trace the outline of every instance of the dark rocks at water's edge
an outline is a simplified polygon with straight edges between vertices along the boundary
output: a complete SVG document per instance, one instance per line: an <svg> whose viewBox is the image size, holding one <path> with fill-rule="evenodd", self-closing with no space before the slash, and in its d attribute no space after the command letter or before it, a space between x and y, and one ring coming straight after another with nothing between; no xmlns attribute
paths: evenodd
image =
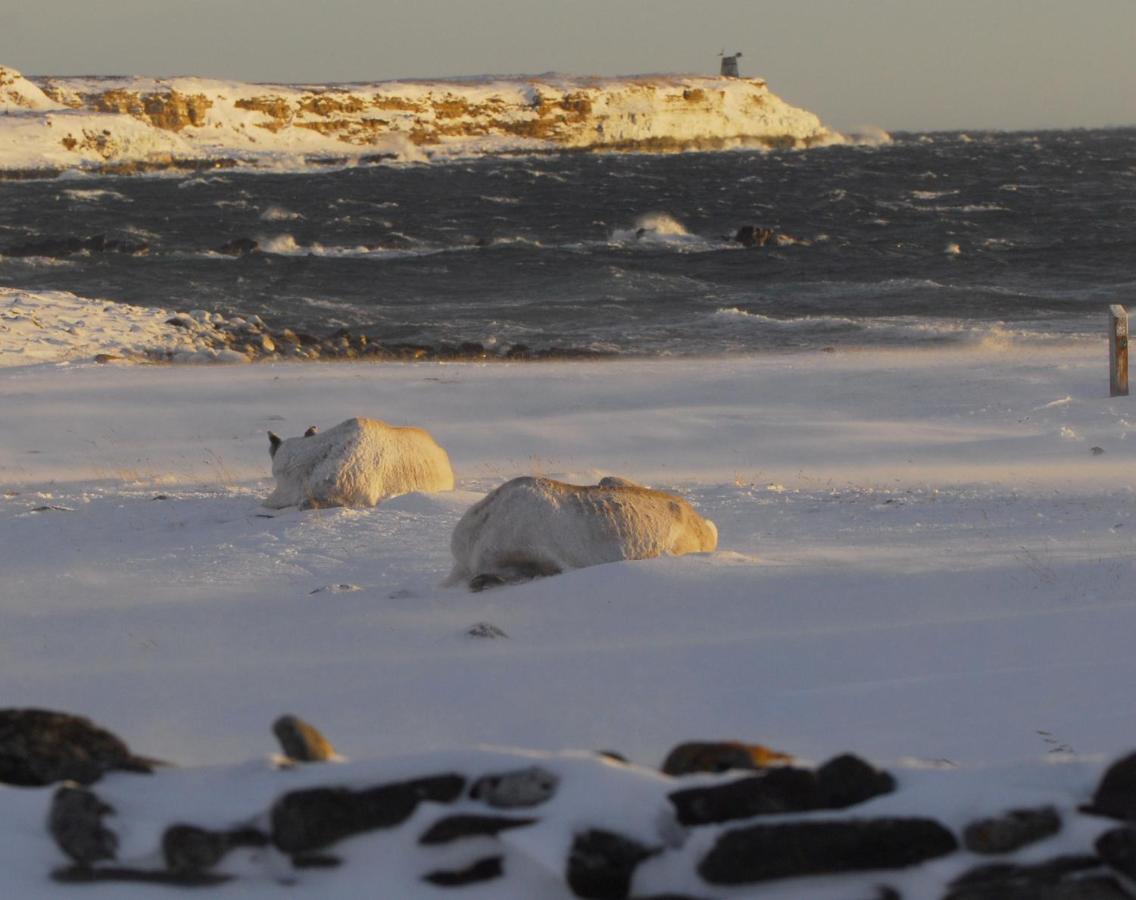
<svg viewBox="0 0 1136 900"><path fill-rule="evenodd" d="M67 237L49 238L20 244L8 245L0 250L0 255L11 257L33 257L64 258L78 254L115 253L137 256L147 254L150 246L143 242L137 242L109 239L103 233L93 236L81 238L71 236Z"/></svg>
<svg viewBox="0 0 1136 900"><path fill-rule="evenodd" d="M787 235L777 232L772 228L748 225L739 228L732 237L732 241L748 248L762 248L771 244L775 246L786 246L798 243L795 239Z"/></svg>
<svg viewBox="0 0 1136 900"><path fill-rule="evenodd" d="M255 240L245 237L231 240L217 247L213 248L213 252L223 255L238 257L247 256L259 251L259 243Z"/></svg>
<svg viewBox="0 0 1136 900"><path fill-rule="evenodd" d="M480 342L442 343L433 345L399 342L387 342L342 328L322 337L286 328L274 331L258 315L226 317L220 314L200 310L187 313L177 313L165 321L168 326L185 331L196 349L155 349L144 354L144 359L153 362L176 362L206 356L227 361L297 360L302 361L420 361L435 362L458 361L591 360L615 357L617 353L584 348L552 347L536 350L522 344L505 344L488 346Z"/></svg>

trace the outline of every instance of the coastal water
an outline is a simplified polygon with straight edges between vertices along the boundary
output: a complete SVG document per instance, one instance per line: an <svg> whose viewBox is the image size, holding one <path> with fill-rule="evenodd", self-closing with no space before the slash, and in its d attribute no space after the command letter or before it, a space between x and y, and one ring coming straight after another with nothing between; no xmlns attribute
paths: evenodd
<svg viewBox="0 0 1136 900"><path fill-rule="evenodd" d="M440 165L393 165L270 174L232 171L144 177L74 177L0 184L0 286L62 290L131 304L261 315L273 327L323 334L342 327L385 341L587 348L646 355L760 352L830 346L928 345L947 342L1073 340L1102 333L1104 307L1113 302L1136 303L1136 130L902 135L886 146L667 155L566 154L483 159ZM96 235L147 251L20 256L31 243ZM744 248L731 239L744 224L773 228L779 238L760 248ZM259 251L235 258L215 251L237 237L256 240Z"/></svg>

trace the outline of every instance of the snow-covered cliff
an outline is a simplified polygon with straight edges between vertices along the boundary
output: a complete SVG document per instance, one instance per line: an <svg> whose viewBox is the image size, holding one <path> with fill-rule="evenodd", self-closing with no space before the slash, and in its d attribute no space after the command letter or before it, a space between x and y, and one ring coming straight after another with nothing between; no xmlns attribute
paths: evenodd
<svg viewBox="0 0 1136 900"><path fill-rule="evenodd" d="M389 158L419 160L512 151L529 152L565 149L661 152L736 147L805 147L842 141L811 113L789 105L769 91L764 80L662 75L603 79L556 76L336 85L261 85L193 78L25 78L0 66L0 170L88 167L125 171L204 164L298 165L306 162Z"/></svg>

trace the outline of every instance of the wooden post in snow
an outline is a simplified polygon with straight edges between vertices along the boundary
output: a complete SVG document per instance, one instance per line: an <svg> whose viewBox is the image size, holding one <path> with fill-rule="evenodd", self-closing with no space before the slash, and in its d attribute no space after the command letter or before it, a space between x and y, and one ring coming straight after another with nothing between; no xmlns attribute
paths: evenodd
<svg viewBox="0 0 1136 900"><path fill-rule="evenodd" d="M1127 396L1129 392L1128 383L1128 315L1123 305L1112 304L1109 309L1110 392L1110 396Z"/></svg>

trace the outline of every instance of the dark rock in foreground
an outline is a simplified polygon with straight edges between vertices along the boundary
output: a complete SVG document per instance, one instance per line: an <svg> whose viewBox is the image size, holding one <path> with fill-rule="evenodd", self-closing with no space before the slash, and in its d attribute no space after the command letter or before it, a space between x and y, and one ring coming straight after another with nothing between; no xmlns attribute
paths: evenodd
<svg viewBox="0 0 1136 900"><path fill-rule="evenodd" d="M162 840L162 855L168 871L186 874L203 872L218 864L229 851L239 847L263 847L269 844L269 836L254 828L245 828L228 831L214 831L189 825L173 825L164 832Z"/></svg>
<svg viewBox="0 0 1136 900"><path fill-rule="evenodd" d="M1056 810L1050 807L1035 809L1013 810L998 816L970 823L963 831L963 842L968 851L983 854L998 854L1009 853L1058 833L1061 827L1061 820Z"/></svg>
<svg viewBox="0 0 1136 900"><path fill-rule="evenodd" d="M504 871L503 864L503 856L491 856L476 861L464 869L458 870L436 870L423 876L423 880L441 887L457 887L469 884L487 881L502 876Z"/></svg>
<svg viewBox="0 0 1136 900"><path fill-rule="evenodd" d="M503 831L527 826L539 821L534 818L513 818L500 816L454 815L435 822L419 839L419 843L425 845L443 844L464 838L479 836L494 836Z"/></svg>
<svg viewBox="0 0 1136 900"><path fill-rule="evenodd" d="M335 751L330 743L318 729L298 717L291 715L285 715L278 718L273 725L273 731L281 745L284 755L290 759L299 762L320 762L327 761L335 757Z"/></svg>
<svg viewBox="0 0 1136 900"><path fill-rule="evenodd" d="M1121 900L1127 896L1111 878L1085 875L1090 871L1099 868L1100 862L1095 856L1062 856L1036 865L995 864L982 866L970 870L953 881L943 900Z"/></svg>
<svg viewBox="0 0 1136 900"><path fill-rule="evenodd" d="M356 791L344 788L314 788L289 792L275 803L270 813L273 844L282 852L293 855L319 850L347 837L368 831L396 826L408 819L422 801L449 803L461 795L466 782L460 775L446 774L433 776Z"/></svg>
<svg viewBox="0 0 1136 900"><path fill-rule="evenodd" d="M213 887L232 880L233 876L211 873L185 873L125 867L105 867L93 868L81 866L53 870L51 877L55 882L66 884L104 883L140 883L184 887Z"/></svg>
<svg viewBox="0 0 1136 900"><path fill-rule="evenodd" d="M830 761L815 771L787 766L770 768L757 775L727 783L679 790L669 795L681 824L689 826L711 824L757 816L828 809L843 809L895 790L895 781L890 774L876 769L855 756L845 754Z"/></svg>
<svg viewBox="0 0 1136 900"><path fill-rule="evenodd" d="M538 766L506 773L484 776L476 781L470 792L471 798L484 802L491 806L501 808L531 807L545 802L555 794L559 783L559 776Z"/></svg>
<svg viewBox="0 0 1136 900"><path fill-rule="evenodd" d="M0 783L21 786L41 786L68 780L86 785L95 782L107 771L118 770L146 773L151 772L155 762L134 755L122 740L83 717L43 709L1 709L0 714Z"/></svg>
<svg viewBox="0 0 1136 900"><path fill-rule="evenodd" d="M729 831L722 835L698 866L698 872L707 881L718 884L740 884L785 878L868 870L905 868L956 851L959 845L952 833L935 820L916 818L881 818L864 820L794 822L771 825L760 825Z"/></svg>
<svg viewBox="0 0 1136 900"><path fill-rule="evenodd" d="M1136 821L1136 752L1122 758L1108 768L1102 778L1090 804L1081 808L1083 812L1129 821Z"/></svg>
<svg viewBox="0 0 1136 900"><path fill-rule="evenodd" d="M596 900L622 900L628 896L634 870L641 862L660 851L645 846L636 841L608 831L595 829L576 835L569 854L565 879L576 896Z"/></svg>
<svg viewBox="0 0 1136 900"><path fill-rule="evenodd" d="M84 788L64 786L58 789L53 797L48 819L48 828L57 845L72 859L81 866L89 866L94 863L115 858L118 845L118 837L102 823L103 817L114 812L113 808L104 802L93 792Z"/></svg>
<svg viewBox="0 0 1136 900"><path fill-rule="evenodd" d="M1114 873L1130 885L1136 885L1136 828L1117 828L1109 831L1100 836L1095 843L1094 847L1102 860Z"/></svg>

